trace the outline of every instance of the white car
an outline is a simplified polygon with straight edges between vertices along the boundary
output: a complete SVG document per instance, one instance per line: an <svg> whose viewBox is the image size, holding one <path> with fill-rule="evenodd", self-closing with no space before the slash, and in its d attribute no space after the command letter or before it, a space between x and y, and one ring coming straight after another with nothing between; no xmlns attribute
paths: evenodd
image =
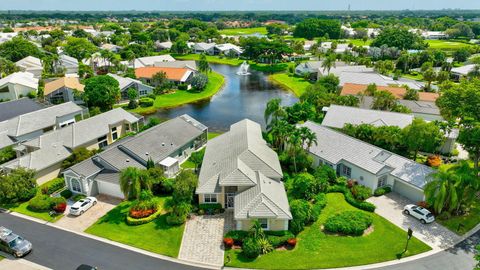
<svg viewBox="0 0 480 270"><path fill-rule="evenodd" d="M432 213L428 210L422 207L411 204L405 206L403 211L405 215L410 215L418 219L419 219L422 224L431 223L435 220L435 219Z"/></svg>
<svg viewBox="0 0 480 270"><path fill-rule="evenodd" d="M83 214L86 211L97 203L97 199L94 197L87 197L85 198L80 200L74 203L70 208L70 209L69 213L72 215L78 216Z"/></svg>

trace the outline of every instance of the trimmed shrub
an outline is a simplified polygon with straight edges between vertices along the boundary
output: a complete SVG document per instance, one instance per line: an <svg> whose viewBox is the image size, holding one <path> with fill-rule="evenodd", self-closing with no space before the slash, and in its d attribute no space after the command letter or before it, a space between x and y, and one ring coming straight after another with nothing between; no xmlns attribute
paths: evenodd
<svg viewBox="0 0 480 270"><path fill-rule="evenodd" d="M187 90L188 89L188 85L183 83L181 84L180 84L177 86L178 90Z"/></svg>
<svg viewBox="0 0 480 270"><path fill-rule="evenodd" d="M295 236L289 231L267 231L265 232L267 240L270 242L273 247L277 248L279 247L287 244L288 239L294 238Z"/></svg>
<svg viewBox="0 0 480 270"><path fill-rule="evenodd" d="M226 249L228 249L232 248L233 244L234 244L234 240L231 238L227 237L226 236L223 240L224 245Z"/></svg>
<svg viewBox="0 0 480 270"><path fill-rule="evenodd" d="M128 216L127 215L126 222L127 224L133 226L145 224L150 222L154 220L161 215L162 211L162 209L160 209L156 212L152 214L147 217L143 218L135 218Z"/></svg>
<svg viewBox="0 0 480 270"><path fill-rule="evenodd" d="M295 247L297 243L297 239L295 238L291 238L287 240L287 244L292 247Z"/></svg>
<svg viewBox="0 0 480 270"><path fill-rule="evenodd" d="M368 187L361 185L355 185L350 189L352 194L355 198L356 200L363 201L369 198L372 194L372 190Z"/></svg>
<svg viewBox="0 0 480 270"><path fill-rule="evenodd" d="M87 197L83 194L77 194L73 196L72 200L76 202L82 199L84 199Z"/></svg>
<svg viewBox="0 0 480 270"><path fill-rule="evenodd" d="M67 199L71 198L73 194L72 191L68 190L70 189L66 189L64 190L60 193L60 197L61 196L66 199Z"/></svg>
<svg viewBox="0 0 480 270"><path fill-rule="evenodd" d="M65 212L67 205L66 203L60 203L56 205L53 208L53 210L57 213L61 213Z"/></svg>
<svg viewBox="0 0 480 270"><path fill-rule="evenodd" d="M370 212L374 212L376 207L372 203L366 202L360 202L355 199L349 189L344 186L340 186L336 185L328 188L327 193L332 193L336 192L343 193L346 201L351 205L362 210L368 211Z"/></svg>
<svg viewBox="0 0 480 270"><path fill-rule="evenodd" d="M249 237L250 238L246 238L242 246L242 250L245 257L255 259L253 258L257 258L260 255L261 251L261 247L258 241L254 239Z"/></svg>
<svg viewBox="0 0 480 270"><path fill-rule="evenodd" d="M43 212L50 211L52 208L52 202L51 198L47 195L41 194L42 195L38 195L31 199L28 203L28 208L32 211L39 212Z"/></svg>
<svg viewBox="0 0 480 270"><path fill-rule="evenodd" d="M320 193L315 196L313 206L312 204L311 221L313 222L317 221L319 216L320 216L321 212L325 207L327 203L326 195L324 193Z"/></svg>
<svg viewBox="0 0 480 270"><path fill-rule="evenodd" d="M155 101L151 98L145 97L144 98L140 98L139 101L139 105L142 107L148 107L153 106L154 102Z"/></svg>
<svg viewBox="0 0 480 270"><path fill-rule="evenodd" d="M246 238L247 238L249 233L247 231L237 230L231 230L233 231L229 231L225 236L227 238L232 238L234 242L235 245L242 245L245 239Z"/></svg>
<svg viewBox="0 0 480 270"><path fill-rule="evenodd" d="M219 203L201 203L203 204L199 204L198 208L204 212L204 213L208 214L212 214L222 209L222 205Z"/></svg>
<svg viewBox="0 0 480 270"><path fill-rule="evenodd" d="M381 196L391 192L391 187L385 186L386 187L381 187L376 189L374 192L374 196Z"/></svg>
<svg viewBox="0 0 480 270"><path fill-rule="evenodd" d="M345 234L346 235L361 236L366 229L372 225L373 219L370 215L359 211L345 211L334 215L329 217L326 221L324 225L325 230L329 231L329 232Z"/></svg>
<svg viewBox="0 0 480 270"><path fill-rule="evenodd" d="M53 180L48 182L41 186L40 187L43 194L50 195L54 193L64 187L65 187L65 180L62 178L56 178Z"/></svg>
<svg viewBox="0 0 480 270"><path fill-rule="evenodd" d="M289 203L291 204L290 205L291 211L293 218L290 222L290 231L294 234L296 235L302 231L306 225L312 221L312 208L311 204L304 200L294 200Z"/></svg>
<svg viewBox="0 0 480 270"><path fill-rule="evenodd" d="M172 206L172 210L166 218L167 224L172 225L179 225L184 224L191 210L192 206L191 204L183 202L181 202L177 204Z"/></svg>

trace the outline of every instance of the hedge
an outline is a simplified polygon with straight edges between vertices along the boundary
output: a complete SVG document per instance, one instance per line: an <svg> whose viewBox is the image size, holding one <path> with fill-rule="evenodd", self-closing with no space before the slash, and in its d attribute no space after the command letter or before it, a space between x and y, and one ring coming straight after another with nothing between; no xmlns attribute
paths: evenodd
<svg viewBox="0 0 480 270"><path fill-rule="evenodd" d="M148 107L153 106L154 102L155 101L151 98L145 97L146 98L141 98L139 101L139 105L142 107Z"/></svg>
<svg viewBox="0 0 480 270"><path fill-rule="evenodd" d="M162 209L157 209L159 210L155 213L147 217L138 219L130 217L131 216L127 215L126 222L128 225L135 226L145 224L150 222L154 220L161 215L162 211Z"/></svg>
<svg viewBox="0 0 480 270"><path fill-rule="evenodd" d="M391 192L391 187L385 186L387 187L383 187L377 188L374 192L374 196L381 196Z"/></svg>
<svg viewBox="0 0 480 270"><path fill-rule="evenodd" d="M63 190L60 194L60 196L65 197L63 198L67 199L71 198L73 194L72 191L68 190L70 189L67 189Z"/></svg>
<svg viewBox="0 0 480 270"><path fill-rule="evenodd" d="M233 231L229 231L225 236L227 238L231 238L233 239L235 244L238 245L242 245L245 238L247 238L249 233L247 231L239 230L231 230Z"/></svg>
<svg viewBox="0 0 480 270"><path fill-rule="evenodd" d="M65 180L62 178L56 178L46 183L40 187L41 191L45 194L50 195L54 193L64 187L65 187Z"/></svg>
<svg viewBox="0 0 480 270"><path fill-rule="evenodd" d="M66 203L66 202L65 198L61 197L51 197L47 195L41 194L40 194L32 198L28 203L28 209L35 212L47 212L54 209L58 205Z"/></svg>
<svg viewBox="0 0 480 270"><path fill-rule="evenodd" d="M344 186L340 186L336 185L337 186L332 186L328 188L327 192L331 193L336 192L343 193L346 201L353 206L362 210L364 210L370 212L374 212L376 207L372 203L366 202L360 202L356 200L353 196L351 192L348 188Z"/></svg>
<svg viewBox="0 0 480 270"><path fill-rule="evenodd" d="M272 246L276 248L287 244L287 241L292 238L295 238L294 234L289 231L265 231L266 239L270 242Z"/></svg>
<svg viewBox="0 0 480 270"><path fill-rule="evenodd" d="M373 222L373 218L368 214L358 211L345 211L334 215L329 217L324 224L325 230L335 233L340 233L348 235L361 236L368 227L370 227Z"/></svg>
<svg viewBox="0 0 480 270"><path fill-rule="evenodd" d="M222 209L222 205L219 203L202 203L201 205L200 203L198 207L200 211L201 210L205 211L207 213L213 213L217 210Z"/></svg>

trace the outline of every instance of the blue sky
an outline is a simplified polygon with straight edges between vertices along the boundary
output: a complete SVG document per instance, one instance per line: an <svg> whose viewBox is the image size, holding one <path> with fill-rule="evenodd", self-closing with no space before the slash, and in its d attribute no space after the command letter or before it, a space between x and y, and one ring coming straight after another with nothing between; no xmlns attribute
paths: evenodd
<svg viewBox="0 0 480 270"><path fill-rule="evenodd" d="M0 0L0 10L148 10L179 10L183 11L190 10L345 10L350 3L352 10L388 10L411 9L480 9L480 0L327 0L221 0Z"/></svg>

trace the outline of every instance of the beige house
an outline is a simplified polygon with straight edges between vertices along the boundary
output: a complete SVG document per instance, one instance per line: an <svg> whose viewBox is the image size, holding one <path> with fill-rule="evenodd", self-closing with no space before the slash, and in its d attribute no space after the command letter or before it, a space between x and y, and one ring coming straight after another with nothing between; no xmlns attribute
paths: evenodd
<svg viewBox="0 0 480 270"><path fill-rule="evenodd" d="M196 193L199 197L199 204L219 204L228 211L233 211L237 230L250 230L252 220L258 220L264 230L288 230L289 222L292 218L285 189L282 180L283 175L277 154L268 146L262 137L261 126L257 123L246 119L231 125L230 131L208 141L199 177L199 183Z"/></svg>
<svg viewBox="0 0 480 270"><path fill-rule="evenodd" d="M16 159L1 165L1 169L8 171L18 167L23 167L36 170L37 183L41 184L58 176L61 170L62 161L70 156L73 150L84 147L90 150L103 148L117 140L128 132L138 130L138 123L140 119L120 108L118 108L92 117L82 121L73 123L63 128L46 133L34 139L21 143L22 151L21 156Z"/></svg>

